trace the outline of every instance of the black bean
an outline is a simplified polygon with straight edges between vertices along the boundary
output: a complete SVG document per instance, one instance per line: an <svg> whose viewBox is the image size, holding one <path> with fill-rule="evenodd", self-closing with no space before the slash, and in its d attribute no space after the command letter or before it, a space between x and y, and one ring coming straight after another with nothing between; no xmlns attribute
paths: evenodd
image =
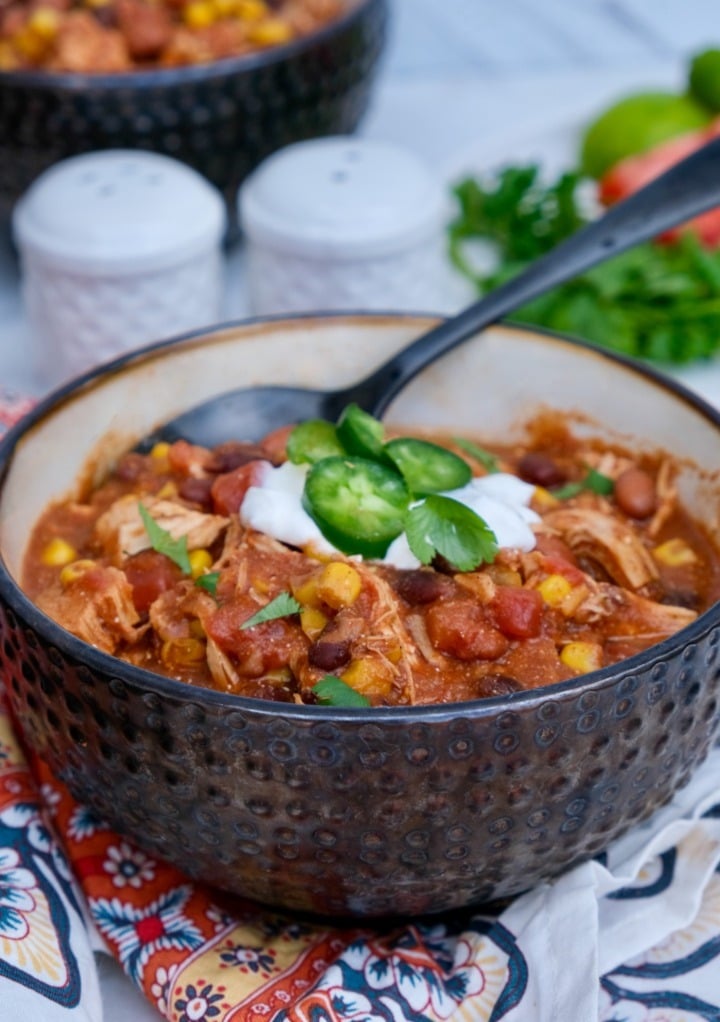
<svg viewBox="0 0 720 1022"><path fill-rule="evenodd" d="M433 602L449 592L452 587L448 583L448 579L432 570L417 569L400 572L393 583L396 592L411 605L421 605Z"/></svg>
<svg viewBox="0 0 720 1022"><path fill-rule="evenodd" d="M566 474L553 458L542 452L529 452L521 457L517 465L517 473L526 482L546 488L557 486L565 482L567 478Z"/></svg>
<svg viewBox="0 0 720 1022"><path fill-rule="evenodd" d="M310 646L308 654L310 664L322 670L331 671L343 666L349 661L351 645L349 641L341 641L325 640L321 638Z"/></svg>

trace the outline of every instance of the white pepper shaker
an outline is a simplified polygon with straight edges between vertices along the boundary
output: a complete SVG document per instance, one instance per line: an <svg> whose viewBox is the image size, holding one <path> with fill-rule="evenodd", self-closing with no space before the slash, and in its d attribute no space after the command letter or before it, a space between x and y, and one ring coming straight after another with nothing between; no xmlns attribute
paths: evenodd
<svg viewBox="0 0 720 1022"><path fill-rule="evenodd" d="M239 196L239 216L246 243L246 280L250 310L258 314L354 310L445 312L455 303L448 291L449 272L444 233L449 207L441 184L414 154L391 144L367 139L341 136L302 142L282 149L265 160L245 182Z"/></svg>
<svg viewBox="0 0 720 1022"><path fill-rule="evenodd" d="M107 150L62 160L36 179L13 210L13 231L20 255L24 303L33 336L36 373L42 386L53 386L95 365L151 342L215 323L220 318L223 289L222 241L226 226L226 209L220 193L195 170L169 157L145 151Z"/></svg>

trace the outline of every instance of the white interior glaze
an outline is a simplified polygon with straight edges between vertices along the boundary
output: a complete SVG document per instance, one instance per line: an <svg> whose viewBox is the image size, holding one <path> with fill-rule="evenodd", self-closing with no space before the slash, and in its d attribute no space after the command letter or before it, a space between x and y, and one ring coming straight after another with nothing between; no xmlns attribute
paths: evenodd
<svg viewBox="0 0 720 1022"><path fill-rule="evenodd" d="M0 550L10 571L17 579L30 527L49 502L72 493L73 482L93 463L99 469L161 422L209 396L237 386L271 382L326 387L344 386L363 375L430 324L419 318L335 316L329 319L306 319L231 326L137 357L62 401L19 441L0 498ZM702 473L688 466L683 479L683 493L691 508L714 529L720 528L720 429L697 408L662 385L601 355L543 335L504 327L492 329L448 355L412 383L394 403L386 419L410 426L438 427L491 437L519 436L520 423L544 405L586 415L608 426L593 428L594 433L631 442L647 449L663 448L702 467Z"/></svg>

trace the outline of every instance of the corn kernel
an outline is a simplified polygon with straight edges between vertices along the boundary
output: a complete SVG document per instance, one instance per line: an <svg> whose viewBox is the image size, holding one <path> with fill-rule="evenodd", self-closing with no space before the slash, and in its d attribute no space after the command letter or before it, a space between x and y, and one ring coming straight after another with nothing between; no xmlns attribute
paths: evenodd
<svg viewBox="0 0 720 1022"><path fill-rule="evenodd" d="M5 41L0 41L0 71L8 71L17 69L18 61L9 43Z"/></svg>
<svg viewBox="0 0 720 1022"><path fill-rule="evenodd" d="M304 607L300 613L300 623L303 631L309 639L314 640L320 635L327 623L327 617L319 609L312 607Z"/></svg>
<svg viewBox="0 0 720 1022"><path fill-rule="evenodd" d="M150 451L150 457L155 460L162 461L168 460L167 459L170 447L169 443L163 441L155 444Z"/></svg>
<svg viewBox="0 0 720 1022"><path fill-rule="evenodd" d="M15 34L12 39L13 44L17 51L29 61L37 61L44 55L47 49L47 45L46 40L32 30L27 25Z"/></svg>
<svg viewBox="0 0 720 1022"><path fill-rule="evenodd" d="M51 567L62 567L77 559L77 550L67 541L59 537L54 537L46 546L42 552L41 556L41 560L44 565Z"/></svg>
<svg viewBox="0 0 720 1022"><path fill-rule="evenodd" d="M543 579L537 588L546 604L552 607L559 607L570 593L572 587L569 581L561 574L552 574Z"/></svg>
<svg viewBox="0 0 720 1022"><path fill-rule="evenodd" d="M268 12L267 4L262 0L235 0L234 6L236 15L244 21L258 21L264 18Z"/></svg>
<svg viewBox="0 0 720 1022"><path fill-rule="evenodd" d="M654 548L653 553L655 559L669 567L678 567L687 566L696 563L698 559L697 556L690 546L683 540L679 538L675 538L667 541Z"/></svg>
<svg viewBox="0 0 720 1022"><path fill-rule="evenodd" d="M292 595L305 607L319 607L320 601L318 594L318 589L319 575L315 574L299 583L291 583L291 587Z"/></svg>
<svg viewBox="0 0 720 1022"><path fill-rule="evenodd" d="M192 578L197 578L207 572L210 568L213 562L212 556L207 549L196 549L189 552L188 557L190 565Z"/></svg>
<svg viewBox="0 0 720 1022"><path fill-rule="evenodd" d="M205 643L196 638L188 637L183 637L165 641L162 647L161 654L163 662L170 666L192 666L202 662L205 657Z"/></svg>
<svg viewBox="0 0 720 1022"><path fill-rule="evenodd" d="M45 40L51 40L55 38L59 29L59 13L55 9L47 7L38 7L30 16L28 23L29 28L40 37Z"/></svg>
<svg viewBox="0 0 720 1022"><path fill-rule="evenodd" d="M227 18L233 16L236 12L236 4L235 0L212 0L213 7L217 17L220 18Z"/></svg>
<svg viewBox="0 0 720 1022"><path fill-rule="evenodd" d="M322 601L334 609L340 609L352 605L360 594L362 587L362 582L359 572L350 564L339 561L333 561L326 565L321 572L317 587L317 594Z"/></svg>
<svg viewBox="0 0 720 1022"><path fill-rule="evenodd" d="M193 0L184 7L183 16L185 23L191 28L199 29L207 27L215 22L215 12L209 0Z"/></svg>
<svg viewBox="0 0 720 1022"><path fill-rule="evenodd" d="M81 559L70 562L63 567L60 573L60 581L63 586L67 586L80 578L95 567L96 562L89 559Z"/></svg>
<svg viewBox="0 0 720 1022"><path fill-rule="evenodd" d="M584 641L575 641L565 644L560 653L560 660L577 673L585 673L602 668L602 647L596 643Z"/></svg>
<svg viewBox="0 0 720 1022"><path fill-rule="evenodd" d="M279 45L290 41L293 37L292 26L278 18L271 18L253 25L248 31L248 40L252 43L259 46L270 46Z"/></svg>
<svg viewBox="0 0 720 1022"><path fill-rule="evenodd" d="M552 494L550 491L545 488L540 486L536 486L533 493L532 502L535 506L548 509L556 506L559 502Z"/></svg>
<svg viewBox="0 0 720 1022"><path fill-rule="evenodd" d="M342 680L355 690L368 697L384 698L390 693L394 678L394 673L390 664L379 658L361 658L353 661L341 676Z"/></svg>
<svg viewBox="0 0 720 1022"><path fill-rule="evenodd" d="M173 499L178 495L177 487L174 482L168 480L157 492L156 496L161 499Z"/></svg>

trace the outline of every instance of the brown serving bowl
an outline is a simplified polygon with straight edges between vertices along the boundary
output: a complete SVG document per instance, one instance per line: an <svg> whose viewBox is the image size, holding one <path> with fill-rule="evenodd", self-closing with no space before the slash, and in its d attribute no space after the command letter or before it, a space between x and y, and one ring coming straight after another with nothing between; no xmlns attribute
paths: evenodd
<svg viewBox="0 0 720 1022"><path fill-rule="evenodd" d="M111 74L84 74L38 71L0 71L0 213L7 215L18 198L38 175L60 159L90 151L115 148L152 150L182 160L198 170L220 189L226 200L230 218L234 224L237 189L249 172L271 153L288 144L315 137L353 132L367 109L385 39L388 15L387 0L345 0L346 13L312 35L260 52L199 65Z"/></svg>
<svg viewBox="0 0 720 1022"><path fill-rule="evenodd" d="M512 895L602 851L615 838L669 800L704 760L720 725L720 606L715 606L678 634L618 665L537 690L452 705L351 709L271 703L191 687L129 666L81 642L43 615L17 585L21 560L33 522L52 499L71 493L76 480L97 472L159 423L204 398L242 383L281 382L333 387L348 384L426 327L429 321L410 316L349 315L238 323L149 348L86 376L49 397L0 445L0 588L3 673L9 697L26 737L82 802L147 850L209 884L287 909L354 917L436 912ZM588 433L649 449L665 448L684 462L680 485L687 506L717 533L720 504L720 418L711 408L653 372L581 343L505 325L488 330L423 373L393 404L387 420L408 426L447 428L519 440L522 422L543 406L564 410Z"/></svg>

